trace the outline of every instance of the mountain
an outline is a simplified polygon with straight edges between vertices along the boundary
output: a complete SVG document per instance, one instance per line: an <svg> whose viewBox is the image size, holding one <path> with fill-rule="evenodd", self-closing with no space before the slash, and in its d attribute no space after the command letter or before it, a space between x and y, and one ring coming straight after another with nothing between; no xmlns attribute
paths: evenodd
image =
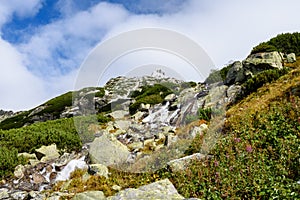
<svg viewBox="0 0 300 200"><path fill-rule="evenodd" d="M151 198L158 199L211 198L224 199L228 198L257 199L263 198L295 199L300 198L299 170L300 116L300 63L297 51L292 52L297 44L289 38L298 36L298 33L280 35L257 47L242 61L236 61L222 69L213 71L204 83L187 82L168 77L159 69L149 76L131 78L125 77L112 78L102 87L92 87L66 93L47 102L31 110L19 113L1 112L6 118L0 122L0 176L4 179L1 183L0 196L4 198L35 199L53 198L84 199L96 197L104 199L144 199ZM266 43L274 46L262 50ZM287 48L278 38L290 44Z"/></svg>

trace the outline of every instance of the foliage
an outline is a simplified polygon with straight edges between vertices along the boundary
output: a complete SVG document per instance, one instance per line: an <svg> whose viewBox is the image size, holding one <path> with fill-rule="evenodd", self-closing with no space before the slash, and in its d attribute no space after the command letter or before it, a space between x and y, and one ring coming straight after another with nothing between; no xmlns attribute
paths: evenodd
<svg viewBox="0 0 300 200"><path fill-rule="evenodd" d="M259 53L264 52L270 52L277 51L277 48L276 47L265 42L262 43L252 49L251 54Z"/></svg>
<svg viewBox="0 0 300 200"><path fill-rule="evenodd" d="M46 106L46 108L35 114L43 115L41 114L52 114L55 118L59 118L59 117L61 113L65 108L65 107L73 105L72 104L72 97L73 93L71 92L69 92L67 93L57 97L50 100L41 106Z"/></svg>
<svg viewBox="0 0 300 200"><path fill-rule="evenodd" d="M152 86L143 86L141 91L135 90L137 91L132 92L131 97L135 99L137 101L132 104L129 107L130 114L134 114L138 109L142 103L147 104L154 105L160 103L162 103L164 99L167 95L172 93L172 91L167 87L160 84L155 84Z"/></svg>
<svg viewBox="0 0 300 200"><path fill-rule="evenodd" d="M280 77L288 73L289 69L288 68L284 68L280 70L278 69L273 69L262 71L262 72L257 74L251 78L246 81L242 86L242 92L237 96L237 100L240 100L252 93L258 91L256 90L264 85L264 84L269 83L270 83L276 80Z"/></svg>
<svg viewBox="0 0 300 200"><path fill-rule="evenodd" d="M14 128L19 128L25 125L25 124L30 122L29 118L27 117L30 112L32 111L25 111L27 112L23 112L17 115L6 119L1 122L0 123L0 129L5 130L11 129Z"/></svg>
<svg viewBox="0 0 300 200"><path fill-rule="evenodd" d="M300 56L300 33L296 32L294 33L288 33L280 34L266 42L264 42L253 48L253 49L251 52L251 54L264 51L277 51L285 53L294 53L298 56Z"/></svg>
<svg viewBox="0 0 300 200"><path fill-rule="evenodd" d="M210 84L218 82L225 81L227 74L229 70L232 66L232 64L229 65L224 67L220 70L212 70L211 72L205 81L205 83Z"/></svg>
<svg viewBox="0 0 300 200"><path fill-rule="evenodd" d="M18 159L18 154L17 149L13 148L9 148L0 145L0 178L6 177L12 175L13 171L15 168L19 163L21 161L19 157Z"/></svg>
<svg viewBox="0 0 300 200"><path fill-rule="evenodd" d="M72 119L61 119L59 120L49 121L35 124L17 129L4 130L0 130L0 137L1 135L0 145L9 148L16 148L20 152L27 152L31 153L32 152L43 145L48 145L56 143L59 149L65 149L69 151L75 150L79 150L81 147L81 142L76 130Z"/></svg>

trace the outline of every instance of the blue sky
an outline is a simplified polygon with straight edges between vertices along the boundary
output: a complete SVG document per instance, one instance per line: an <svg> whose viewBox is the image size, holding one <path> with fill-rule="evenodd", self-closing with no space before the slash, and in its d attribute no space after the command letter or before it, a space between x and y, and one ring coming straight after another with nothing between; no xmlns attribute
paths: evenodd
<svg viewBox="0 0 300 200"><path fill-rule="evenodd" d="M279 1L263 0L247 0L243 1L233 0L224 1L220 0L211 1L206 0L86 0L0 0L0 65L1 69L0 90L1 95L0 104L0 109L13 110L22 110L32 108L55 96L73 89L77 74L82 63L96 45L107 39L127 31L149 27L163 28L176 31L187 36L199 44L214 62L217 69L233 60L241 60L247 57L253 46L280 33L299 31L299 24L300 14L298 10L300 2L296 0ZM138 58L130 58L144 62L143 58L148 56L140 54ZM119 75L117 71L111 70L112 74L107 77ZM170 63L176 72L176 61ZM129 57L125 62L131 64Z"/></svg>

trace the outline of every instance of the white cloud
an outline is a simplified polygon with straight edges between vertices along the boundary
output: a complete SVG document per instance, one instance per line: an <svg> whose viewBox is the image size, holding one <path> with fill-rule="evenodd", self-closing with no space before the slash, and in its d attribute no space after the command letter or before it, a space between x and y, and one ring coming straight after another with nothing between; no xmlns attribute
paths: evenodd
<svg viewBox="0 0 300 200"><path fill-rule="evenodd" d="M86 11L79 11L71 17L62 19L42 27L32 37L28 43L22 44L19 47L21 52L27 55L27 66L37 74L56 76L58 76L62 73L69 72L79 67L82 61L98 41L100 41L104 34L114 26L123 22L127 18L128 14L121 6L105 3L100 3Z"/></svg>
<svg viewBox="0 0 300 200"><path fill-rule="evenodd" d="M4 55L6 56L1 56L0 63L1 76L0 81L0 92L1 96L0 101L0 108L10 110L10 109L17 110L26 109L31 108L35 106L43 100L45 100L45 89L43 86L43 81L32 75L24 66L22 62L22 55L8 43L4 41L0 37L0 55Z"/></svg>
<svg viewBox="0 0 300 200"><path fill-rule="evenodd" d="M211 1L187 0L189 1L172 0L170 4L144 1L139 5L133 5L137 10L140 5L148 5L151 11L167 12L163 15L153 14L134 14L120 5L102 2L86 10L78 9L72 0L65 1L61 0L63 18L38 28L29 41L14 47L3 41L5 48L11 49L10 56L4 56L6 61L0 61L2 69L5 63L17 66L6 70L6 74L18 74L20 80L34 80L25 82L31 90L31 104L38 102L40 98L32 93L43 93L41 88L35 85L43 85L47 88L45 96L49 98L72 89L78 68L91 49L100 41L126 31L147 27L158 27L165 28L180 32L199 43L213 60L218 68L231 60L244 59L255 45L280 33L290 31L299 31L299 23L300 13L298 9L300 5L299 0L275 1L268 0L262 1L257 0L247 1L230 0L226 1L219 0ZM32 16L39 10L42 1L34 0L27 1L9 0L2 1L0 3L0 26L10 20L13 14L20 16ZM2 79L1 86L6 84L9 91L15 91L19 83L10 83L13 81ZM7 95L7 105L11 105L9 95ZM20 56L24 56L26 63L22 62ZM0 107L11 107L1 103ZM39 80L36 75L43 79L43 83ZM15 94L10 94L12 99ZM22 107L21 104L14 107ZM9 53L4 50L5 55ZM140 62L143 58L138 58Z"/></svg>
<svg viewBox="0 0 300 200"><path fill-rule="evenodd" d="M16 0L1 0L0 3L0 28L1 28L3 24L9 22L14 14L19 17L31 17L35 15L39 10L42 6L42 0L28 0L24 1Z"/></svg>

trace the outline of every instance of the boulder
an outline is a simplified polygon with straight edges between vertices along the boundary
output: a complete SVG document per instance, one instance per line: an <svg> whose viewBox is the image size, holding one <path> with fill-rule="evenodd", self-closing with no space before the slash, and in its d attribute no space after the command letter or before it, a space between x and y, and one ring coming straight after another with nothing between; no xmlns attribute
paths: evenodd
<svg viewBox="0 0 300 200"><path fill-rule="evenodd" d="M176 172L185 170L189 165L192 161L198 160L202 160L207 157L205 155L200 153L197 153L195 154L181 158L173 160L167 163L167 164L170 168L173 171L171 172Z"/></svg>
<svg viewBox="0 0 300 200"><path fill-rule="evenodd" d="M105 200L106 198L103 192L101 191L87 191L85 192L76 194L72 199L73 200Z"/></svg>
<svg viewBox="0 0 300 200"><path fill-rule="evenodd" d="M252 54L250 55L243 61L244 73L245 76L250 75L254 75L264 70L278 68L276 69L281 69L283 68L282 64L283 60L281 55L277 52L276 51L272 52L265 52Z"/></svg>
<svg viewBox="0 0 300 200"><path fill-rule="evenodd" d="M118 120L114 122L115 127L123 130L128 130L131 123L129 120Z"/></svg>
<svg viewBox="0 0 300 200"><path fill-rule="evenodd" d="M137 189L126 189L122 191L121 191L114 196L106 198L108 199L106 200L130 200L134 199L153 200L153 199L160 200L168 200L181 199L185 199L184 197L179 194L174 186L168 179L164 179L141 187Z"/></svg>
<svg viewBox="0 0 300 200"><path fill-rule="evenodd" d="M56 144L53 144L49 146L43 146L38 149L34 150L36 151L36 154L37 158L41 160L41 162L45 162L59 158L60 154L59 154L57 149Z"/></svg>
<svg viewBox="0 0 300 200"><path fill-rule="evenodd" d="M19 165L15 167L14 176L19 179L23 178L25 170L25 167L23 165Z"/></svg>
<svg viewBox="0 0 300 200"><path fill-rule="evenodd" d="M226 76L226 78L224 82L224 84L229 85L231 85L235 83L244 81L245 80L243 66L241 62L239 61L237 61L233 63L231 68L229 70Z"/></svg>
<svg viewBox="0 0 300 200"><path fill-rule="evenodd" d="M174 101L176 99L176 95L174 94L170 94L168 95L163 99L166 101Z"/></svg>
<svg viewBox="0 0 300 200"><path fill-rule="evenodd" d="M288 63L292 63L296 62L296 57L295 53L290 53L289 55L288 53L286 59Z"/></svg>
<svg viewBox="0 0 300 200"><path fill-rule="evenodd" d="M106 166L117 165L122 163L126 161L126 160L130 154L130 153L127 147L117 140L116 138L109 135L104 135L100 137L95 139L90 145L89 153L91 161L94 164L102 164Z"/></svg>
<svg viewBox="0 0 300 200"><path fill-rule="evenodd" d="M9 192L7 188L0 188L0 199L4 199L9 198L9 196L8 192Z"/></svg>
<svg viewBox="0 0 300 200"><path fill-rule="evenodd" d="M107 178L108 178L109 173L108 169L105 165L99 164L93 164L89 165L89 172L91 172L93 174L100 175L98 176L103 176Z"/></svg>
<svg viewBox="0 0 300 200"><path fill-rule="evenodd" d="M108 114L110 116L114 118L115 119L122 119L126 117L127 116L129 116L129 112L124 110L119 110L112 112Z"/></svg>

